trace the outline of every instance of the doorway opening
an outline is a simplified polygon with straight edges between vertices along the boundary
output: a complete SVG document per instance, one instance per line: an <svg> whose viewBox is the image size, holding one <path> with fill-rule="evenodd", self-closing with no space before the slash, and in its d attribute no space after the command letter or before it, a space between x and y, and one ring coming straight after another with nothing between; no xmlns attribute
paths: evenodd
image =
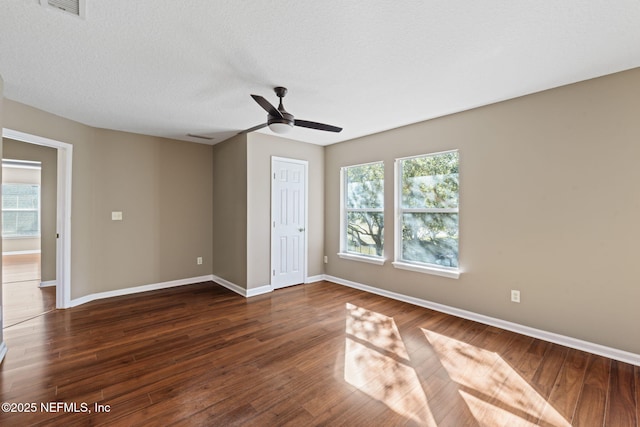
<svg viewBox="0 0 640 427"><path fill-rule="evenodd" d="M35 145L54 148L56 152L55 197L55 229L49 237L53 239L55 248L50 252L55 252L55 266L51 267L56 270L53 280L40 281L46 286L54 286L55 292L55 308L67 308L71 306L70 289L71 243L71 189L73 146L70 144L35 135L9 129L3 127L2 137L8 139ZM41 262L31 260L31 264Z"/></svg>

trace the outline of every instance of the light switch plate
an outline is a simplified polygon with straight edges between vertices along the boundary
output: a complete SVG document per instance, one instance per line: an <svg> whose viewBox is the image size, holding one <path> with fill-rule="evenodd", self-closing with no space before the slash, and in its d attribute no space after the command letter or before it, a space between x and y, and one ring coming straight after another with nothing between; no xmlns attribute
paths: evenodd
<svg viewBox="0 0 640 427"><path fill-rule="evenodd" d="M114 211L113 213L112 211L112 220L115 221L121 221L123 220L123 216L122 212L118 212Z"/></svg>

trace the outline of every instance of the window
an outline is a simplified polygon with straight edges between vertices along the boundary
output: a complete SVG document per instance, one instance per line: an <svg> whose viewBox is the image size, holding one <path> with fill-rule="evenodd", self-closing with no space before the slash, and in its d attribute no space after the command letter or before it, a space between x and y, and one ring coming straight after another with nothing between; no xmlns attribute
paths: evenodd
<svg viewBox="0 0 640 427"><path fill-rule="evenodd" d="M384 166L382 162L373 163L342 168L341 173L343 187L342 194L342 203L341 251L339 255L344 258L355 259L381 264L384 262L383 258L384 202Z"/></svg>
<svg viewBox="0 0 640 427"><path fill-rule="evenodd" d="M448 277L458 278L458 191L459 187L458 178L459 157L457 150L429 155L419 156L397 160L397 205L396 258L395 267L438 274Z"/></svg>
<svg viewBox="0 0 640 427"><path fill-rule="evenodd" d="M33 184L2 184L2 237L36 237L40 236L40 186Z"/></svg>

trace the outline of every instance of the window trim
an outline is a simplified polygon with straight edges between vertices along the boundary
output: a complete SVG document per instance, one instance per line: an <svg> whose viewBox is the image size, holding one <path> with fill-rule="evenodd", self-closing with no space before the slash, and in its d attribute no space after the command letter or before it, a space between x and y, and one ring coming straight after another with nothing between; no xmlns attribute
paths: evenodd
<svg viewBox="0 0 640 427"><path fill-rule="evenodd" d="M453 149L438 152L409 156L394 159L394 260L391 264L396 268L416 272L435 275L449 278L458 279L461 273L460 264L458 258L458 267L449 267L433 264L404 260L402 257L402 217L403 213L459 213L459 204L457 208L411 208L403 209L401 205L402 189L401 162L405 160L442 155L450 153L459 153L459 149Z"/></svg>
<svg viewBox="0 0 640 427"><path fill-rule="evenodd" d="M384 244L383 245L382 256L361 254L348 251L347 238L347 216L348 212L378 212L384 214L384 187L383 190L383 206L379 208L365 209L367 208L347 208L346 198L347 196L347 187L346 170L350 168L358 167L377 164L382 164L384 170L384 160L376 161L358 164L343 166L340 169L340 251L336 254L342 259L363 262L378 265L382 265L386 262Z"/></svg>

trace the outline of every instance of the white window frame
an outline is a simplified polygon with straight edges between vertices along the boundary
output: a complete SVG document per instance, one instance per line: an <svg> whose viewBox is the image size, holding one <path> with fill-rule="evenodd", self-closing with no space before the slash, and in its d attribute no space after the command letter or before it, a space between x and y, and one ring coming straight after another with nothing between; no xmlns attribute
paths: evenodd
<svg viewBox="0 0 640 427"><path fill-rule="evenodd" d="M419 262L403 260L402 247L403 249L402 235L403 213L459 213L459 206L456 208L401 208L402 188L401 161L427 157L432 157L454 152L460 152L456 149L439 152L417 155L395 159L394 164L394 208L395 212L394 231L394 260L391 264L396 268L411 271L435 275L449 278L458 279L461 272L458 259L458 267L449 267Z"/></svg>
<svg viewBox="0 0 640 427"><path fill-rule="evenodd" d="M358 261L379 265L383 265L386 261L384 255L384 243L383 245L382 256L360 254L348 251L347 237L348 229L347 220L349 212L378 212L384 214L384 206L380 208L348 208L346 203L347 193L347 169L376 164L380 164L384 167L384 161L371 162L341 167L340 172L340 248L340 252L337 253L338 257L349 260ZM384 203L384 188L383 190L383 205Z"/></svg>

